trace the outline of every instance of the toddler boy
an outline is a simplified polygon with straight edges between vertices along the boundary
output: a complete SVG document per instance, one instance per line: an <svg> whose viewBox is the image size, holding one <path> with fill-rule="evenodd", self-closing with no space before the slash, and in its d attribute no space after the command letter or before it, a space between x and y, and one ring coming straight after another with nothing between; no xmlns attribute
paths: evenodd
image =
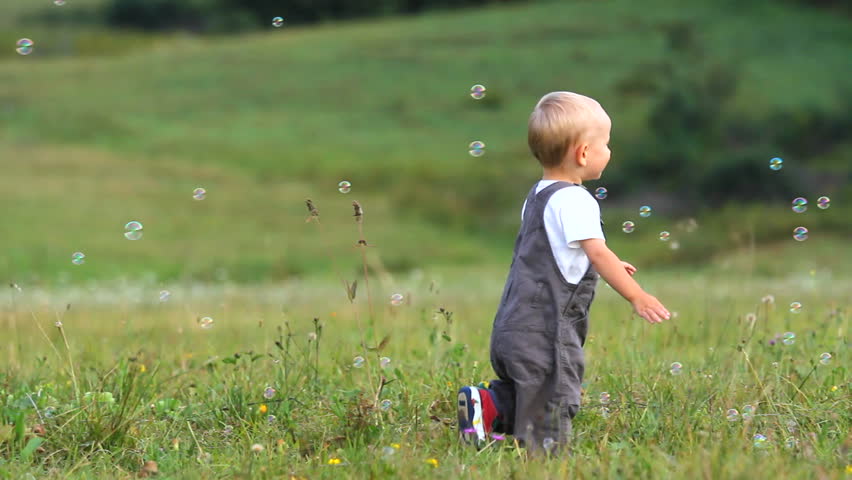
<svg viewBox="0 0 852 480"><path fill-rule="evenodd" d="M587 335L589 310L594 297L598 277L602 276L610 286L631 303L636 313L653 324L670 318L670 313L656 298L643 291L632 278L637 268L621 260L606 246L598 202L582 185L583 180L598 180L610 159L609 143L611 120L597 101L585 96L569 92L551 92L538 102L528 121L528 141L530 149L543 168L543 178L530 190L522 209L520 230L515 244L512 263L493 325L490 353L492 367L499 378L487 384L461 388L458 395L458 416L460 437L466 442L481 446L492 433L511 434L532 453L541 449L549 452L564 446L570 438L573 417L578 413L584 368L583 346Z"/></svg>

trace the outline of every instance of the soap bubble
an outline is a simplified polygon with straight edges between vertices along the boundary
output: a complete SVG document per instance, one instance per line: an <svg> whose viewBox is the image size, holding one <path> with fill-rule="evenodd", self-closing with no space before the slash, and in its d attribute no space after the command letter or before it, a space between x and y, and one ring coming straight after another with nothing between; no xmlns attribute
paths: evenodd
<svg viewBox="0 0 852 480"><path fill-rule="evenodd" d="M484 98L486 94L486 87L480 84L472 86L470 92L471 97L478 100Z"/></svg>
<svg viewBox="0 0 852 480"><path fill-rule="evenodd" d="M273 424L276 420L276 416L271 414L267 416L267 421L269 424Z"/></svg>
<svg viewBox="0 0 852 480"><path fill-rule="evenodd" d="M795 420L790 420L786 422L786 424L788 432L793 433L797 432L798 428L798 426Z"/></svg>
<svg viewBox="0 0 852 480"><path fill-rule="evenodd" d="M351 188L351 182L345 180L338 183L338 189L340 192L345 194L350 192Z"/></svg>
<svg viewBox="0 0 852 480"><path fill-rule="evenodd" d="M57 6L63 6L66 4L66 0L54 0L54 4Z"/></svg>
<svg viewBox="0 0 852 480"><path fill-rule="evenodd" d="M159 293L159 301L161 302L165 302L169 300L171 293L167 290L161 290Z"/></svg>
<svg viewBox="0 0 852 480"><path fill-rule="evenodd" d="M635 230L635 226L634 222L630 221L625 221L622 225L622 230L626 233L631 233Z"/></svg>
<svg viewBox="0 0 852 480"><path fill-rule="evenodd" d="M284 22L284 19L281 17L274 17L272 21L272 25L277 28L282 26Z"/></svg>
<svg viewBox="0 0 852 480"><path fill-rule="evenodd" d="M832 357L831 353L825 352L820 355L819 360L820 364L824 365L828 365L831 361Z"/></svg>
<svg viewBox="0 0 852 480"><path fill-rule="evenodd" d="M756 408L752 405L748 404L750 405L745 405L742 410L742 417L744 420L748 420L752 419L756 411Z"/></svg>
<svg viewBox="0 0 852 480"><path fill-rule="evenodd" d="M393 449L395 448L389 446L385 446L382 450L383 454L384 457L388 457L392 456L396 453L396 449Z"/></svg>
<svg viewBox="0 0 852 480"><path fill-rule="evenodd" d="M649 206L641 206L639 210L640 216L644 218L651 216L652 212L652 208Z"/></svg>
<svg viewBox="0 0 852 480"><path fill-rule="evenodd" d="M550 437L547 437L543 439L543 448L548 452L553 449L556 443L554 439Z"/></svg>
<svg viewBox="0 0 852 480"><path fill-rule="evenodd" d="M679 375L682 373L683 365L679 362L673 362L670 367L670 373L673 375Z"/></svg>
<svg viewBox="0 0 852 480"><path fill-rule="evenodd" d="M16 44L16 50L18 54L23 55L27 55L31 54L33 50L34 44L32 40L25 38L21 38L23 39L18 40Z"/></svg>
<svg viewBox="0 0 852 480"><path fill-rule="evenodd" d="M264 398L269 399L273 398L276 393L276 389L270 386L269 386L265 389L263 394Z"/></svg>
<svg viewBox="0 0 852 480"><path fill-rule="evenodd" d="M801 226L794 228L794 239L798 241L805 241L808 237L808 229L805 227Z"/></svg>
<svg viewBox="0 0 852 480"><path fill-rule="evenodd" d="M484 142L479 141L475 141L469 144L469 152L471 156L478 157L482 156L485 152L485 146Z"/></svg>
<svg viewBox="0 0 852 480"><path fill-rule="evenodd" d="M796 337L795 333L791 332L787 332L783 334L782 344L787 345L791 345L795 343L795 339Z"/></svg>
<svg viewBox="0 0 852 480"><path fill-rule="evenodd" d="M125 226L126 231L124 235L127 239L132 240L138 240L142 238L143 234L143 226L140 222L136 221L130 221Z"/></svg>
<svg viewBox="0 0 852 480"><path fill-rule="evenodd" d="M380 404L380 408L383 410L389 410L392 405L392 404L391 400L387 399L384 399Z"/></svg>
<svg viewBox="0 0 852 480"><path fill-rule="evenodd" d="M792 205L792 210L797 213L802 213L807 210L807 206L808 202L804 197L798 197L793 200Z"/></svg>
<svg viewBox="0 0 852 480"><path fill-rule="evenodd" d="M802 304L797 301L795 301L790 304L790 308L789 309L791 313L800 313L800 312L802 308Z"/></svg>
<svg viewBox="0 0 852 480"><path fill-rule="evenodd" d="M395 306L399 306L403 303L404 297L403 295L399 293L395 293L390 297L390 301L391 305Z"/></svg>
<svg viewBox="0 0 852 480"><path fill-rule="evenodd" d="M611 398L610 394L607 392L602 392L600 395L600 403L605 405L609 403Z"/></svg>
<svg viewBox="0 0 852 480"><path fill-rule="evenodd" d="M203 329L210 329L213 327L214 321L211 317L203 317L198 320L199 325Z"/></svg>
<svg viewBox="0 0 852 480"><path fill-rule="evenodd" d="M783 166L783 159L777 157L770 159L770 165L769 163L770 168L774 171L776 171L780 170Z"/></svg>
<svg viewBox="0 0 852 480"><path fill-rule="evenodd" d="M86 262L85 261L85 256L86 255L81 252L76 252L72 254L72 263L75 265L81 265Z"/></svg>
<svg viewBox="0 0 852 480"><path fill-rule="evenodd" d="M830 204L830 198L826 196L822 196L818 198L817 203L818 208L823 209L823 210L829 208Z"/></svg>
<svg viewBox="0 0 852 480"><path fill-rule="evenodd" d="M595 197L602 200L606 198L608 193L607 189L604 187L598 187L595 191Z"/></svg>
<svg viewBox="0 0 852 480"><path fill-rule="evenodd" d="M391 363L391 359L388 357L381 357L380 360L380 364L381 368L385 368Z"/></svg>
<svg viewBox="0 0 852 480"><path fill-rule="evenodd" d="M662 241L668 241L670 238L670 232L666 231L662 231L659 235L659 239Z"/></svg>
<svg viewBox="0 0 852 480"><path fill-rule="evenodd" d="M201 187L199 187L194 189L193 194L193 198L196 200L201 200L205 199L206 195L206 189Z"/></svg>
<svg viewBox="0 0 852 480"><path fill-rule="evenodd" d="M739 412L735 409L728 409L726 413L726 419L731 422L736 421L739 419Z"/></svg>
<svg viewBox="0 0 852 480"><path fill-rule="evenodd" d="M767 444L767 438L765 435L761 434L755 434L753 437L753 443L755 448L763 448L768 445Z"/></svg>
<svg viewBox="0 0 852 480"><path fill-rule="evenodd" d="M364 366L365 360L362 356L356 356L353 360L353 366L356 368L360 368Z"/></svg>
<svg viewBox="0 0 852 480"><path fill-rule="evenodd" d="M798 441L796 438L791 436L792 437L788 437L785 441L785 447L788 449L795 449L798 445Z"/></svg>

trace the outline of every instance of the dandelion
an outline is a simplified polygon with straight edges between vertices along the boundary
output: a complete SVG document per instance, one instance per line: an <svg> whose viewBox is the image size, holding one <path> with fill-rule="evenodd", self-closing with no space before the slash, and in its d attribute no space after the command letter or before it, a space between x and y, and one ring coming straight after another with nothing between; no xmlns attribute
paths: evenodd
<svg viewBox="0 0 852 480"><path fill-rule="evenodd" d="M835 392L837 391L839 387L837 385L833 385L835 386L832 386L830 390L831 392Z"/></svg>
<svg viewBox="0 0 852 480"><path fill-rule="evenodd" d="M259 453L263 451L264 449L263 445L259 444L256 443L251 446L251 451L254 453Z"/></svg>
<svg viewBox="0 0 852 480"><path fill-rule="evenodd" d="M259 410L261 414L265 414L268 410L268 408L266 404L261 404L259 408Z"/></svg>
<svg viewBox="0 0 852 480"><path fill-rule="evenodd" d="M773 295L769 294L768 294L761 299L762 303L767 304L774 304L775 298Z"/></svg>
<svg viewBox="0 0 852 480"><path fill-rule="evenodd" d="M852 474L852 465L847 465L846 468L846 474Z"/></svg>
<svg viewBox="0 0 852 480"><path fill-rule="evenodd" d="M339 458L330 458L327 463L330 465L338 465L342 463L342 460Z"/></svg>
<svg viewBox="0 0 852 480"><path fill-rule="evenodd" d="M391 443L390 446L395 449L400 449L401 447L399 443Z"/></svg>
<svg viewBox="0 0 852 480"><path fill-rule="evenodd" d="M431 465L436 468L438 467L439 463L439 462L437 459L433 458L428 458L430 459L426 459L425 462Z"/></svg>
<svg viewBox="0 0 852 480"><path fill-rule="evenodd" d="M146 366L144 364L140 364L139 369L140 373L145 373L147 370Z"/></svg>

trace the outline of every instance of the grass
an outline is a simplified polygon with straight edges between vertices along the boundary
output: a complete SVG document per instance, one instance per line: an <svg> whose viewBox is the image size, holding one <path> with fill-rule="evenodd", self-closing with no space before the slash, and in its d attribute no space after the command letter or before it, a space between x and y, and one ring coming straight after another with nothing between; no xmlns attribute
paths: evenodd
<svg viewBox="0 0 852 480"><path fill-rule="evenodd" d="M583 407L575 422L574 455L543 462L526 462L511 446L497 443L478 453L459 447L453 425L455 388L493 377L487 362L490 326L505 271L425 270L409 276L376 275L371 283L372 306L367 303L363 283L351 304L336 279L314 278L285 284L249 287L228 283L159 285L153 281L84 288L10 289L3 296L2 327L9 337L0 350L3 425L0 435L0 478L20 478L28 472L40 478L132 478L151 460L165 478L278 478L290 475L308 478L490 477L571 478L749 478L755 470L781 478L842 478L849 462L849 375L845 351L850 310L848 273L817 271L774 280L736 269L703 273L637 272L638 281L678 316L655 328L630 315L630 306L603 283L593 306ZM751 420L728 422L724 413L732 407L743 413L745 404L757 407ZM767 343L787 330L797 334L793 345ZM204 315L215 319L212 329L201 329L196 319ZM403 305L391 306L387 300L396 291L405 295ZM676 360L685 366L682 375L669 374L669 365ZM793 300L805 305L798 315L786 310ZM768 437L765 447L752 446L756 433ZM823 351L834 356L827 366L817 362ZM352 367L356 355L367 359L364 368ZM159 303L159 289L166 287L172 296ZM610 393L610 404L599 403L602 392ZM379 367L379 356L390 358L389 367ZM263 396L268 385L277 391L270 399ZM761 302L766 294L774 295L774 303ZM757 314L753 328L745 315Z"/></svg>
<svg viewBox="0 0 852 480"><path fill-rule="evenodd" d="M643 78L648 68L667 58L664 31L674 24L699 24L709 60L741 62L744 77L731 108L757 118L777 108L832 108L846 79L847 21L824 11L758 4L727 10L699 2L654 1L640 7L634 2L573 2L507 6L303 28L287 28L237 37L156 36L73 25L64 30L15 13L16 3L3 4L8 18L24 19L1 29L8 45L25 33L37 42L36 53L24 58L7 49L0 66L0 156L4 157L0 202L15 206L0 231L12 246L0 259L0 276L56 281L74 250L92 250L89 275L105 280L121 272L135 277L152 273L166 281L185 276L210 278L214 263L244 280L280 279L326 268L326 262L302 260L321 257L327 246L306 240L300 229L304 196L314 197L325 214L348 214L348 199L335 205L336 183L345 178L354 184L352 195L364 204L389 268L403 271L413 267L407 245L420 244L420 257L433 264L500 262L516 231L520 199L540 173L525 146L525 123L529 110L544 91L568 88L599 97L614 119L612 175L631 161L630 144L644 135L652 95L624 93L619 86ZM806 192L809 197L829 193L835 200L828 226L835 235L848 235L846 190ZM754 215L756 232L772 232L785 240L794 225L775 228L790 215L764 207ZM811 159L788 158L789 169L798 162L847 172L844 150L840 148ZM140 246L123 243L121 226L135 218L150 228ZM704 223L741 224L734 211L719 217L715 207L695 214ZM465 153L471 139L485 140L488 154L476 160ZM203 205L188 202L190 190L203 182L211 193ZM467 94L474 82L488 86L486 99L476 103ZM723 251L728 232L721 232L700 250ZM613 212L606 223L616 226L624 217ZM811 36L802 24L824 33Z"/></svg>

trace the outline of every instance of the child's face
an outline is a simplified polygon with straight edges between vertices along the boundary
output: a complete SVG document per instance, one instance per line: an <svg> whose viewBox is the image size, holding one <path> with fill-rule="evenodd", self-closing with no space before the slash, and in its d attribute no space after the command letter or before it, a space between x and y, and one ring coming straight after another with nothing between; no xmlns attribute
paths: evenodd
<svg viewBox="0 0 852 480"><path fill-rule="evenodd" d="M586 163L583 174L583 180L595 180L600 178L610 159L611 153L608 145L610 140L611 124L611 120L606 113L602 112L601 120L588 141L588 145L585 151L585 157Z"/></svg>

